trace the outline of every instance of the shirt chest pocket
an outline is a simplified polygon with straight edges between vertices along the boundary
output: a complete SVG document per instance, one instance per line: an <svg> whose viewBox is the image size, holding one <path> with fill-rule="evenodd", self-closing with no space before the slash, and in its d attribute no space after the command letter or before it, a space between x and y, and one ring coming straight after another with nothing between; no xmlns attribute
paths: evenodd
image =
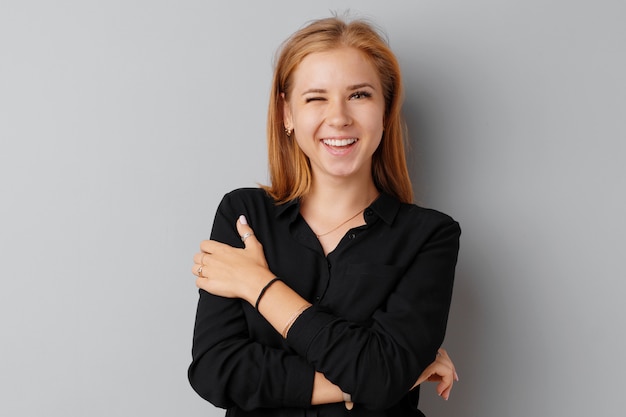
<svg viewBox="0 0 626 417"><path fill-rule="evenodd" d="M401 268L391 265L364 263L348 264L345 273L332 277L325 299L326 303L338 314L351 321L362 323L368 321L375 310L383 306L390 294L396 286L401 276Z"/></svg>

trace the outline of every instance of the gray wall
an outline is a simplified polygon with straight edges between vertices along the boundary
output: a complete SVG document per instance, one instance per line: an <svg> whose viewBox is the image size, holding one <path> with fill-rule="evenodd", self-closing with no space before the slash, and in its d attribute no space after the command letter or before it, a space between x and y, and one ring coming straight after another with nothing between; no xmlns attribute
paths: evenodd
<svg viewBox="0 0 626 417"><path fill-rule="evenodd" d="M373 18L386 30L403 66L407 90L406 112L412 133L412 171L422 204L448 212L461 222L464 233L446 347L455 359L461 379L447 403L436 397L432 386L425 390L423 408L432 416L553 416L618 415L623 408L626 339L623 328L625 283L623 268L625 221L626 60L624 52L626 6L621 1L318 1L314 2L102 1L16 1L0 1L0 326L0 416L112 416L218 416L223 414L196 396L185 381L197 293L189 270L198 242L208 234L215 208L224 191L266 181L264 125L272 56L279 42L309 19L327 16L329 10L350 10Z"/></svg>

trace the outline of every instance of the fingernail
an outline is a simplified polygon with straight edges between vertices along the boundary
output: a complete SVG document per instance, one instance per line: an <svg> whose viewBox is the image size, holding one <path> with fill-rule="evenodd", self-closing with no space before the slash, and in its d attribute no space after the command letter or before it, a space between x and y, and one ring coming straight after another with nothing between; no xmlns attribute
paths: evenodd
<svg viewBox="0 0 626 417"><path fill-rule="evenodd" d="M455 379L458 383L459 380L459 377L457 373L456 374L456 370L454 373L455 377Z"/></svg>
<svg viewBox="0 0 626 417"><path fill-rule="evenodd" d="M240 215L239 217L239 221L242 225L246 225L248 224L247 221L246 217L244 215Z"/></svg>

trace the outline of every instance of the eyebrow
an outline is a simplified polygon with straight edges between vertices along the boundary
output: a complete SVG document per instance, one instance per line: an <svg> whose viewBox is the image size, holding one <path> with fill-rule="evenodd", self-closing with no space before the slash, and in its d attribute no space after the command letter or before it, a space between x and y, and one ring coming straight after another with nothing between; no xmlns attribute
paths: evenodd
<svg viewBox="0 0 626 417"><path fill-rule="evenodd" d="M371 84L367 83L359 83L361 84L356 84L348 86L345 91L352 91L360 89L366 87L368 87L374 90L376 90ZM304 95L314 93L325 93L328 91L324 89L319 89L313 88L315 89L309 89L303 92L302 95Z"/></svg>
<svg viewBox="0 0 626 417"><path fill-rule="evenodd" d="M374 90L377 90L371 84L367 83L359 83L361 84L356 84L348 87L347 90L351 91L353 90L357 90L366 87L368 87Z"/></svg>

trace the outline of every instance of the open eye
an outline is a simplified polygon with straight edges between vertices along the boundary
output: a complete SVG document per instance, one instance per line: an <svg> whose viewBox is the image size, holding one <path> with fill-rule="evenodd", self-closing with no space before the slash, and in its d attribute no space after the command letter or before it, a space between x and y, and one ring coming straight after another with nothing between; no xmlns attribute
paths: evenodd
<svg viewBox="0 0 626 417"><path fill-rule="evenodd" d="M351 93L350 99L357 99L368 98L372 96L370 92L364 91L357 91L352 94Z"/></svg>

